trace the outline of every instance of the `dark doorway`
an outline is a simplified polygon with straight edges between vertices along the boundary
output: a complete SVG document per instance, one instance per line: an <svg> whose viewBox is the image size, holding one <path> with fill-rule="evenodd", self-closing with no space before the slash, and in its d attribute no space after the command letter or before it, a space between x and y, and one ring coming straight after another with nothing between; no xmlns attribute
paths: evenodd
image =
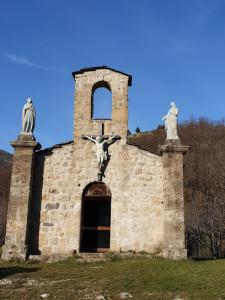
<svg viewBox="0 0 225 300"><path fill-rule="evenodd" d="M111 194L109 190L104 183L93 183L88 185L84 191L82 201L82 213L81 236L81 243L80 252L108 252L110 249L110 238L111 204Z"/></svg>

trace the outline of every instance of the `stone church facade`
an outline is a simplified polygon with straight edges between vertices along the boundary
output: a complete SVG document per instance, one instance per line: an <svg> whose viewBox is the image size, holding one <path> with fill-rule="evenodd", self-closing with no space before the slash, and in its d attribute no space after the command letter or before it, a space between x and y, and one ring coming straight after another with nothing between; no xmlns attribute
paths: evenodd
<svg viewBox="0 0 225 300"><path fill-rule="evenodd" d="M128 88L131 84L132 80L131 76L110 68L104 66L85 69L72 73L75 81L75 100L73 142L60 144L44 150L39 150L40 144L34 140L20 134L17 140L10 143L14 148L14 154L5 244L3 248L2 258L7 260L13 257L27 258L34 255L46 258L50 257L63 258L81 252L119 252L132 250L137 252L144 251L152 253L160 253L165 257L175 259L186 258L187 252L185 248L184 227L183 168L183 156L188 147L181 145L180 141L166 141L165 145L159 146L159 156L141 149L127 142L128 107ZM93 119L93 97L96 89L102 87L106 88L112 92L112 115L110 120L101 119ZM105 157L100 174L98 171L97 144L89 139L95 140L98 135L105 143Z"/></svg>

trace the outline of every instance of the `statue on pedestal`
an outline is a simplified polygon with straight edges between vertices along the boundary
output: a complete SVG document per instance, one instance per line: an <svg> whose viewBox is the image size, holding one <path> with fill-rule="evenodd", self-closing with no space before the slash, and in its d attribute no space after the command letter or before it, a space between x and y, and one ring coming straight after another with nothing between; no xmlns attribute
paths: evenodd
<svg viewBox="0 0 225 300"><path fill-rule="evenodd" d="M166 116L163 117L162 120L165 120L165 126L167 137L166 139L168 140L179 139L178 135L177 134L177 124L178 118L177 116L179 111L174 102L171 102L171 107Z"/></svg>
<svg viewBox="0 0 225 300"><path fill-rule="evenodd" d="M28 102L24 105L22 113L22 134L31 134L32 136L35 125L36 115L34 107L32 103L32 99L30 98L28 98L27 101Z"/></svg>

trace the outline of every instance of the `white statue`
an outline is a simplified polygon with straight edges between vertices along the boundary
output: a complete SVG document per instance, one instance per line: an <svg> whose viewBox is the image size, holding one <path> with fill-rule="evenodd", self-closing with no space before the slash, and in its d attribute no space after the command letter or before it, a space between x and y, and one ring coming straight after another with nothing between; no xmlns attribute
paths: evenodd
<svg viewBox="0 0 225 300"><path fill-rule="evenodd" d="M33 134L33 132L35 125L36 115L34 107L32 103L32 99L30 98L28 98L27 101L28 102L24 105L22 113L22 133L29 134Z"/></svg>
<svg viewBox="0 0 225 300"><path fill-rule="evenodd" d="M171 107L166 116L163 117L162 120L165 120L165 127L167 135L167 138L165 139L179 139L178 135L177 134L177 124L178 118L177 116L179 111L174 102L171 102Z"/></svg>
<svg viewBox="0 0 225 300"><path fill-rule="evenodd" d="M103 165L103 162L107 160L107 151L105 151L104 147L104 143L105 144L110 141L116 138L116 136L112 136L108 139L104 141L103 142L102 137L98 136L94 140L93 138L86 135L85 136L85 137L95 143L97 147L97 154L98 170L98 174L101 174L101 169Z"/></svg>

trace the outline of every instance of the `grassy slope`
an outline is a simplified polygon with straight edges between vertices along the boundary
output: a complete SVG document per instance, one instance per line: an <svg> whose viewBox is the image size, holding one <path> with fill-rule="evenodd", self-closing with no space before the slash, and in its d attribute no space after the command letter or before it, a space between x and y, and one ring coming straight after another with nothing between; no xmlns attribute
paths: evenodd
<svg viewBox="0 0 225 300"><path fill-rule="evenodd" d="M75 259L71 258L66 261L49 264L8 263L0 261L0 299L41 299L40 295L44 293L50 293L49 299L96 299L96 295L103 295L110 299L119 299L119 294L123 292L128 292L135 296L131 299L171 299L177 296L187 299L225 299L225 260L207 261L196 262L188 261L172 261L159 258L137 258L122 260L97 263L78 263Z"/></svg>

